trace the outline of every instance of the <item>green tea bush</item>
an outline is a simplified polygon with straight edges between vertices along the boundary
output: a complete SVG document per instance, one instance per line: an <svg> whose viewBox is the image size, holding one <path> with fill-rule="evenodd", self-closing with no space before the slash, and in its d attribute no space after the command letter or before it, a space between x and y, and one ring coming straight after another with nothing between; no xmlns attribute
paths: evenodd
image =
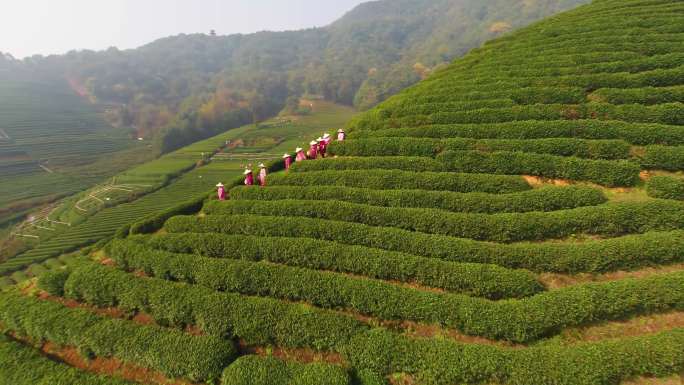
<svg viewBox="0 0 684 385"><path fill-rule="evenodd" d="M333 142L330 146L329 150L331 154L342 156L413 156L432 157L443 151L477 150L486 152L503 151L517 151L564 156L574 156L583 158L606 159L624 159L629 157L630 146L627 142L618 140L589 140L564 138L529 139L525 140L511 139L487 139L455 138L438 140L434 139L400 138L370 138L366 139L347 140L343 142Z"/></svg>
<svg viewBox="0 0 684 385"><path fill-rule="evenodd" d="M635 186L640 180L639 176L640 170L639 165L628 161L591 160L567 157L561 157L550 155L508 152L485 153L473 151L448 151L439 155L437 159L443 162L450 171L515 175L519 174L534 175L543 177L587 181L611 187L622 186Z"/></svg>
<svg viewBox="0 0 684 385"><path fill-rule="evenodd" d="M0 376L4 384L21 385L69 385L73 384L84 385L132 385L133 383L118 378L102 376L78 370L65 364L59 363L44 356L36 349L10 340L4 336L0 336Z"/></svg>
<svg viewBox="0 0 684 385"><path fill-rule="evenodd" d="M328 201L342 201L388 207L425 208L434 208L457 212L490 213L544 211L550 211L602 204L608 200L600 190L588 187L579 186L557 187L545 187L516 193L502 194L472 193L459 193L443 191L411 190L378 190L337 186L311 186L307 187L287 186L272 186L267 188L257 189L246 187L236 187L229 192L232 200L257 200L272 201L290 199L302 199ZM328 202L321 202L320 204L335 204Z"/></svg>
<svg viewBox="0 0 684 385"><path fill-rule="evenodd" d="M522 177L516 176L481 174L417 172L390 170L367 169L369 170L333 170L298 172L291 172L287 174L275 174L270 176L269 184L273 186L311 186L315 185L330 186L343 186L376 189L414 189L440 191L469 192L480 192L496 194L519 192L533 189ZM334 162L316 161L309 164L319 164L323 167L336 164Z"/></svg>
<svg viewBox="0 0 684 385"><path fill-rule="evenodd" d="M165 221L174 216L192 214L200 211L206 197L202 196L182 203L174 207L156 213L132 224L129 230L130 234L143 234L155 232L162 227Z"/></svg>
<svg viewBox="0 0 684 385"><path fill-rule="evenodd" d="M684 170L684 146L657 146L647 146L645 154L642 161L643 167L651 169L661 169L671 171L679 171Z"/></svg>
<svg viewBox="0 0 684 385"><path fill-rule="evenodd" d="M176 253L194 254L215 258L254 261L265 261L297 267L357 274L373 278L406 282L415 282L420 284L492 299L529 296L542 291L543 287L532 274L523 270L510 270L493 265L449 262L434 259L364 247L344 245L333 242L301 238L271 238L214 234L167 234L157 237L137 237L128 242L114 242L110 247L110 255L145 255L153 250L140 246L144 244L151 247Z"/></svg>
<svg viewBox="0 0 684 385"><path fill-rule="evenodd" d="M684 203L668 201L618 203L547 212L487 214L453 213L442 210L384 207L342 202L322 206L318 201L283 200L279 201L232 201L210 202L203 209L208 215L248 215L302 217L361 223L372 226L393 227L426 233L497 242L509 242L561 238L580 233L614 236L651 231L664 231L684 228Z"/></svg>
<svg viewBox="0 0 684 385"><path fill-rule="evenodd" d="M671 103L647 106L639 104L631 104L615 105L603 103L588 103L579 105L565 104L547 104L519 105L509 108L493 108L456 112L437 112L427 115L414 115L395 118L380 117L371 114L366 118L365 129L379 130L394 127L410 127L440 124L486 124L533 120L539 120L543 121L587 119L618 120L646 123L656 123L668 125L684 125L684 103ZM604 86L607 84L597 84L596 86Z"/></svg>
<svg viewBox="0 0 684 385"><path fill-rule="evenodd" d="M648 195L655 198L680 200L684 200L684 179L680 178L665 176L654 176L647 181L646 188Z"/></svg>
<svg viewBox="0 0 684 385"><path fill-rule="evenodd" d="M232 216L213 216L204 218L188 217L174 217L167 222L165 229L173 233L215 233L281 237L302 237L333 241L349 245L359 245L460 262L489 263L511 268L522 268L542 272L572 273L589 272L598 273L637 268L654 265L679 263L684 261L684 231L654 232L611 239L578 243L540 243L500 244L415 232L393 228L369 226L355 223L296 217L266 217L236 215Z"/></svg>
<svg viewBox="0 0 684 385"><path fill-rule="evenodd" d="M479 383L495 381L515 385L537 384L542 385L609 385L638 376L662 376L681 371L684 367L684 333L680 328L657 334L567 346L552 345L513 350L478 344L464 344L442 339L416 339L395 335L380 328L356 336L344 349L344 353L354 367L385 374L400 372L410 372L419 382L440 385L450 385L456 383Z"/></svg>
<svg viewBox="0 0 684 385"><path fill-rule="evenodd" d="M629 89L609 88L596 89L590 98L614 104L645 104L649 105L654 104L684 102L684 86L679 85L672 87L649 87Z"/></svg>
<svg viewBox="0 0 684 385"><path fill-rule="evenodd" d="M569 65L561 60L552 65L534 68L523 64L512 65L503 67L494 63L473 66L469 68L480 72L486 70L490 78L523 78L538 77L579 75L589 73L610 73L629 72L634 73L660 69L679 67L684 60L684 56L679 52L675 52L645 57L632 58L625 56L613 61L599 62L583 64ZM458 73L450 72L449 78L467 80L472 75L468 73ZM506 91L491 91L492 97L501 98L507 95ZM576 103L583 102L585 97L584 92L577 92ZM515 89L507 92L511 93L519 90ZM444 72L440 73L444 77Z"/></svg>
<svg viewBox="0 0 684 385"><path fill-rule="evenodd" d="M447 102L437 103L413 104L398 106L390 111L391 117L397 117L420 114L431 114L431 113L444 111L453 112L473 110L485 108L495 108L512 107L516 104L512 99L506 98L498 99L492 98L490 99L468 101Z"/></svg>
<svg viewBox="0 0 684 385"><path fill-rule="evenodd" d="M510 99L519 104L579 104L586 100L585 90L578 87L551 87L537 86L535 87L509 89L500 89L487 91L477 90L468 90L458 94L453 93L447 97L442 94L427 94L415 97L408 100L403 100L399 98L391 98L386 101L380 106L352 120L352 126L357 127L365 127L357 124L366 119L368 114L380 114L379 117L387 118L391 112L386 110L413 104L412 103L426 104L455 103L452 101L468 101L481 100L485 101L495 99Z"/></svg>
<svg viewBox="0 0 684 385"><path fill-rule="evenodd" d="M328 158L316 160L315 162L299 162L292 164L291 172L305 172L325 170L357 170L376 169L401 170L417 172L422 171L444 171L444 165L432 158L416 156L412 157L404 156L392 156L384 157L379 156L375 157L355 158Z"/></svg>
<svg viewBox="0 0 684 385"><path fill-rule="evenodd" d="M57 303L22 296L15 293L7 293L0 296L0 321L4 329L29 338L34 341L49 341L62 346L73 346L84 352L95 356L116 358L137 365L159 371L172 378L186 378L196 381L218 379L226 364L234 359L237 353L232 342L209 336L194 336L178 331L152 326L139 325L129 321L106 318L81 309L71 309Z"/></svg>
<svg viewBox="0 0 684 385"><path fill-rule="evenodd" d="M54 296L61 296L65 293L63 291L64 285L69 276L69 271L65 270L51 270L39 276L39 288Z"/></svg>
<svg viewBox="0 0 684 385"><path fill-rule="evenodd" d="M176 254L160 251L151 251L144 254L131 253L112 255L122 268L143 270L147 274L172 280L190 282L216 290L238 292L244 294L274 297L292 301L303 301L325 308L344 308L383 319L411 320L418 322L437 323L460 330L467 334L526 343L555 333L563 328L603 320L620 319L628 316L673 310L684 310L684 291L679 290L684 284L684 272L678 272L642 279L628 279L610 282L579 285L556 290L517 300L494 301L457 294L437 293L396 286L382 282L277 265L239 261L216 260L192 255Z"/></svg>
<svg viewBox="0 0 684 385"><path fill-rule="evenodd" d="M203 287L149 278L142 279L118 270L90 262L79 267L72 272L65 285L65 297L101 307L115 307L128 312L142 311L153 317L158 324L181 328L190 325L196 326L206 334L222 338L237 337L252 345L273 345L297 348L307 347L317 350L328 350L349 340L352 336L365 329L365 325L349 316L268 298L248 297L232 293L222 293Z"/></svg>
<svg viewBox="0 0 684 385"><path fill-rule="evenodd" d="M304 364L292 362L285 362L273 357L248 356L241 357L224 370L221 385L317 385L323 382L327 385L349 385L351 380L348 373L342 367L324 363L316 363Z"/></svg>
<svg viewBox="0 0 684 385"><path fill-rule="evenodd" d="M441 138L462 137L480 139L533 139L561 137L589 139L615 139L624 140L635 145L650 145L654 144L669 145L679 145L684 144L684 131L679 126L645 123L636 123L616 121L590 120L557 120L553 121L524 121L488 124L457 124L435 125L377 130L358 130L350 133L350 138L375 138L398 137L431 138Z"/></svg>

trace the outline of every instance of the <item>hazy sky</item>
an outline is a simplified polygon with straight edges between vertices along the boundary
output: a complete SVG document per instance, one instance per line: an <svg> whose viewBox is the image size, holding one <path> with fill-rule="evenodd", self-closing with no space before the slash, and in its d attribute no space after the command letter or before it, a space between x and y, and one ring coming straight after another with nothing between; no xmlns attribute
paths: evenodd
<svg viewBox="0 0 684 385"><path fill-rule="evenodd" d="M113 45L122 49L137 47L159 38L182 33L207 33L214 28L218 34L247 33L264 30L288 30L327 25L364 0L0 0L0 52L8 52L19 58L36 54L64 53L72 49L105 49Z"/></svg>

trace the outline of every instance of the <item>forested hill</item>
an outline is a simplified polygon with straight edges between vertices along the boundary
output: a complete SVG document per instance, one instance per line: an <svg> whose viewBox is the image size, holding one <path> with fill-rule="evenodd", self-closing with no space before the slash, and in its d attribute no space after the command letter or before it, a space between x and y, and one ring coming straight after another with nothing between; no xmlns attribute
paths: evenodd
<svg viewBox="0 0 684 385"><path fill-rule="evenodd" d="M218 130L274 115L287 104L296 109L296 97L304 94L321 96L328 100L367 108L425 77L435 69L491 38L546 16L589 1L581 0L381 0L360 5L328 27L290 32L264 32L247 35L215 36L200 34L169 37L133 50L79 51L60 56L36 57L21 62L26 69L68 78L75 89L110 108L109 119L118 125L135 127L139 135L147 137L155 135L161 139L162 149L167 150L214 133ZM161 129L164 135L156 135Z"/></svg>

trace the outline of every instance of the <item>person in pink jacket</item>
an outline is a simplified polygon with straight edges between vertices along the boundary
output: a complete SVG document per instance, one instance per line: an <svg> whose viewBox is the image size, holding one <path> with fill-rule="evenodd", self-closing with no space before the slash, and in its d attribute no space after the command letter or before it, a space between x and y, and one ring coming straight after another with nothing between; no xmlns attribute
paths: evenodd
<svg viewBox="0 0 684 385"><path fill-rule="evenodd" d="M299 147L296 150L296 157L295 161L298 162L299 162L303 161L307 159L306 155L304 152L303 148Z"/></svg>
<svg viewBox="0 0 684 385"><path fill-rule="evenodd" d="M312 160L315 160L318 156L318 142L314 141L310 142L310 148L308 154L308 158Z"/></svg>
<svg viewBox="0 0 684 385"><path fill-rule="evenodd" d="M225 201L226 199L226 192L225 187L222 183L218 183L216 187L218 188L217 192L218 198L220 201Z"/></svg>
<svg viewBox="0 0 684 385"><path fill-rule="evenodd" d="M259 184L261 187L265 187L266 185L267 170L265 165L262 163L258 165L260 169L257 177Z"/></svg>
<svg viewBox="0 0 684 385"><path fill-rule="evenodd" d="M327 143L323 138L319 137L317 140L318 144L318 151L322 158L325 158L327 149Z"/></svg>
<svg viewBox="0 0 684 385"><path fill-rule="evenodd" d="M292 158L290 154L285 154L283 157L285 165L285 170L289 170L292 164Z"/></svg>
<svg viewBox="0 0 684 385"><path fill-rule="evenodd" d="M253 186L254 184L254 177L251 169L247 168L244 173L245 177L244 184L247 186Z"/></svg>
<svg viewBox="0 0 684 385"><path fill-rule="evenodd" d="M326 148L329 145L332 139L329 133L324 133L323 138L324 142L325 140Z"/></svg>
<svg viewBox="0 0 684 385"><path fill-rule="evenodd" d="M340 141L344 141L346 138L346 134L344 130L343 129L339 129L337 135L337 140Z"/></svg>

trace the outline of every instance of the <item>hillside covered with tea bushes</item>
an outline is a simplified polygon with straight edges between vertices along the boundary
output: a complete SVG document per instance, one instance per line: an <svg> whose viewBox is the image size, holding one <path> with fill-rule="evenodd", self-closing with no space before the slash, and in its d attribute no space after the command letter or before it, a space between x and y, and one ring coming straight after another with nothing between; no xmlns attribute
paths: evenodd
<svg viewBox="0 0 684 385"><path fill-rule="evenodd" d="M48 379L52 372L83 376L85 383L155 383L130 374L142 370L175 384L270 385L354 384L359 385L610 385L678 383L684 368L684 2L669 0L597 0L491 42L350 122L346 141L332 141L326 158L297 162L286 172L281 161L270 162L266 187L230 184L227 201L209 198L174 208L126 228L102 249L87 254L21 288L0 295L0 326L9 339L0 341L0 352L7 351L37 363ZM45 362L39 348L61 358L72 348L91 359L130 365L127 370L105 373L69 361ZM1 367L22 368L21 362L0 356Z"/></svg>

